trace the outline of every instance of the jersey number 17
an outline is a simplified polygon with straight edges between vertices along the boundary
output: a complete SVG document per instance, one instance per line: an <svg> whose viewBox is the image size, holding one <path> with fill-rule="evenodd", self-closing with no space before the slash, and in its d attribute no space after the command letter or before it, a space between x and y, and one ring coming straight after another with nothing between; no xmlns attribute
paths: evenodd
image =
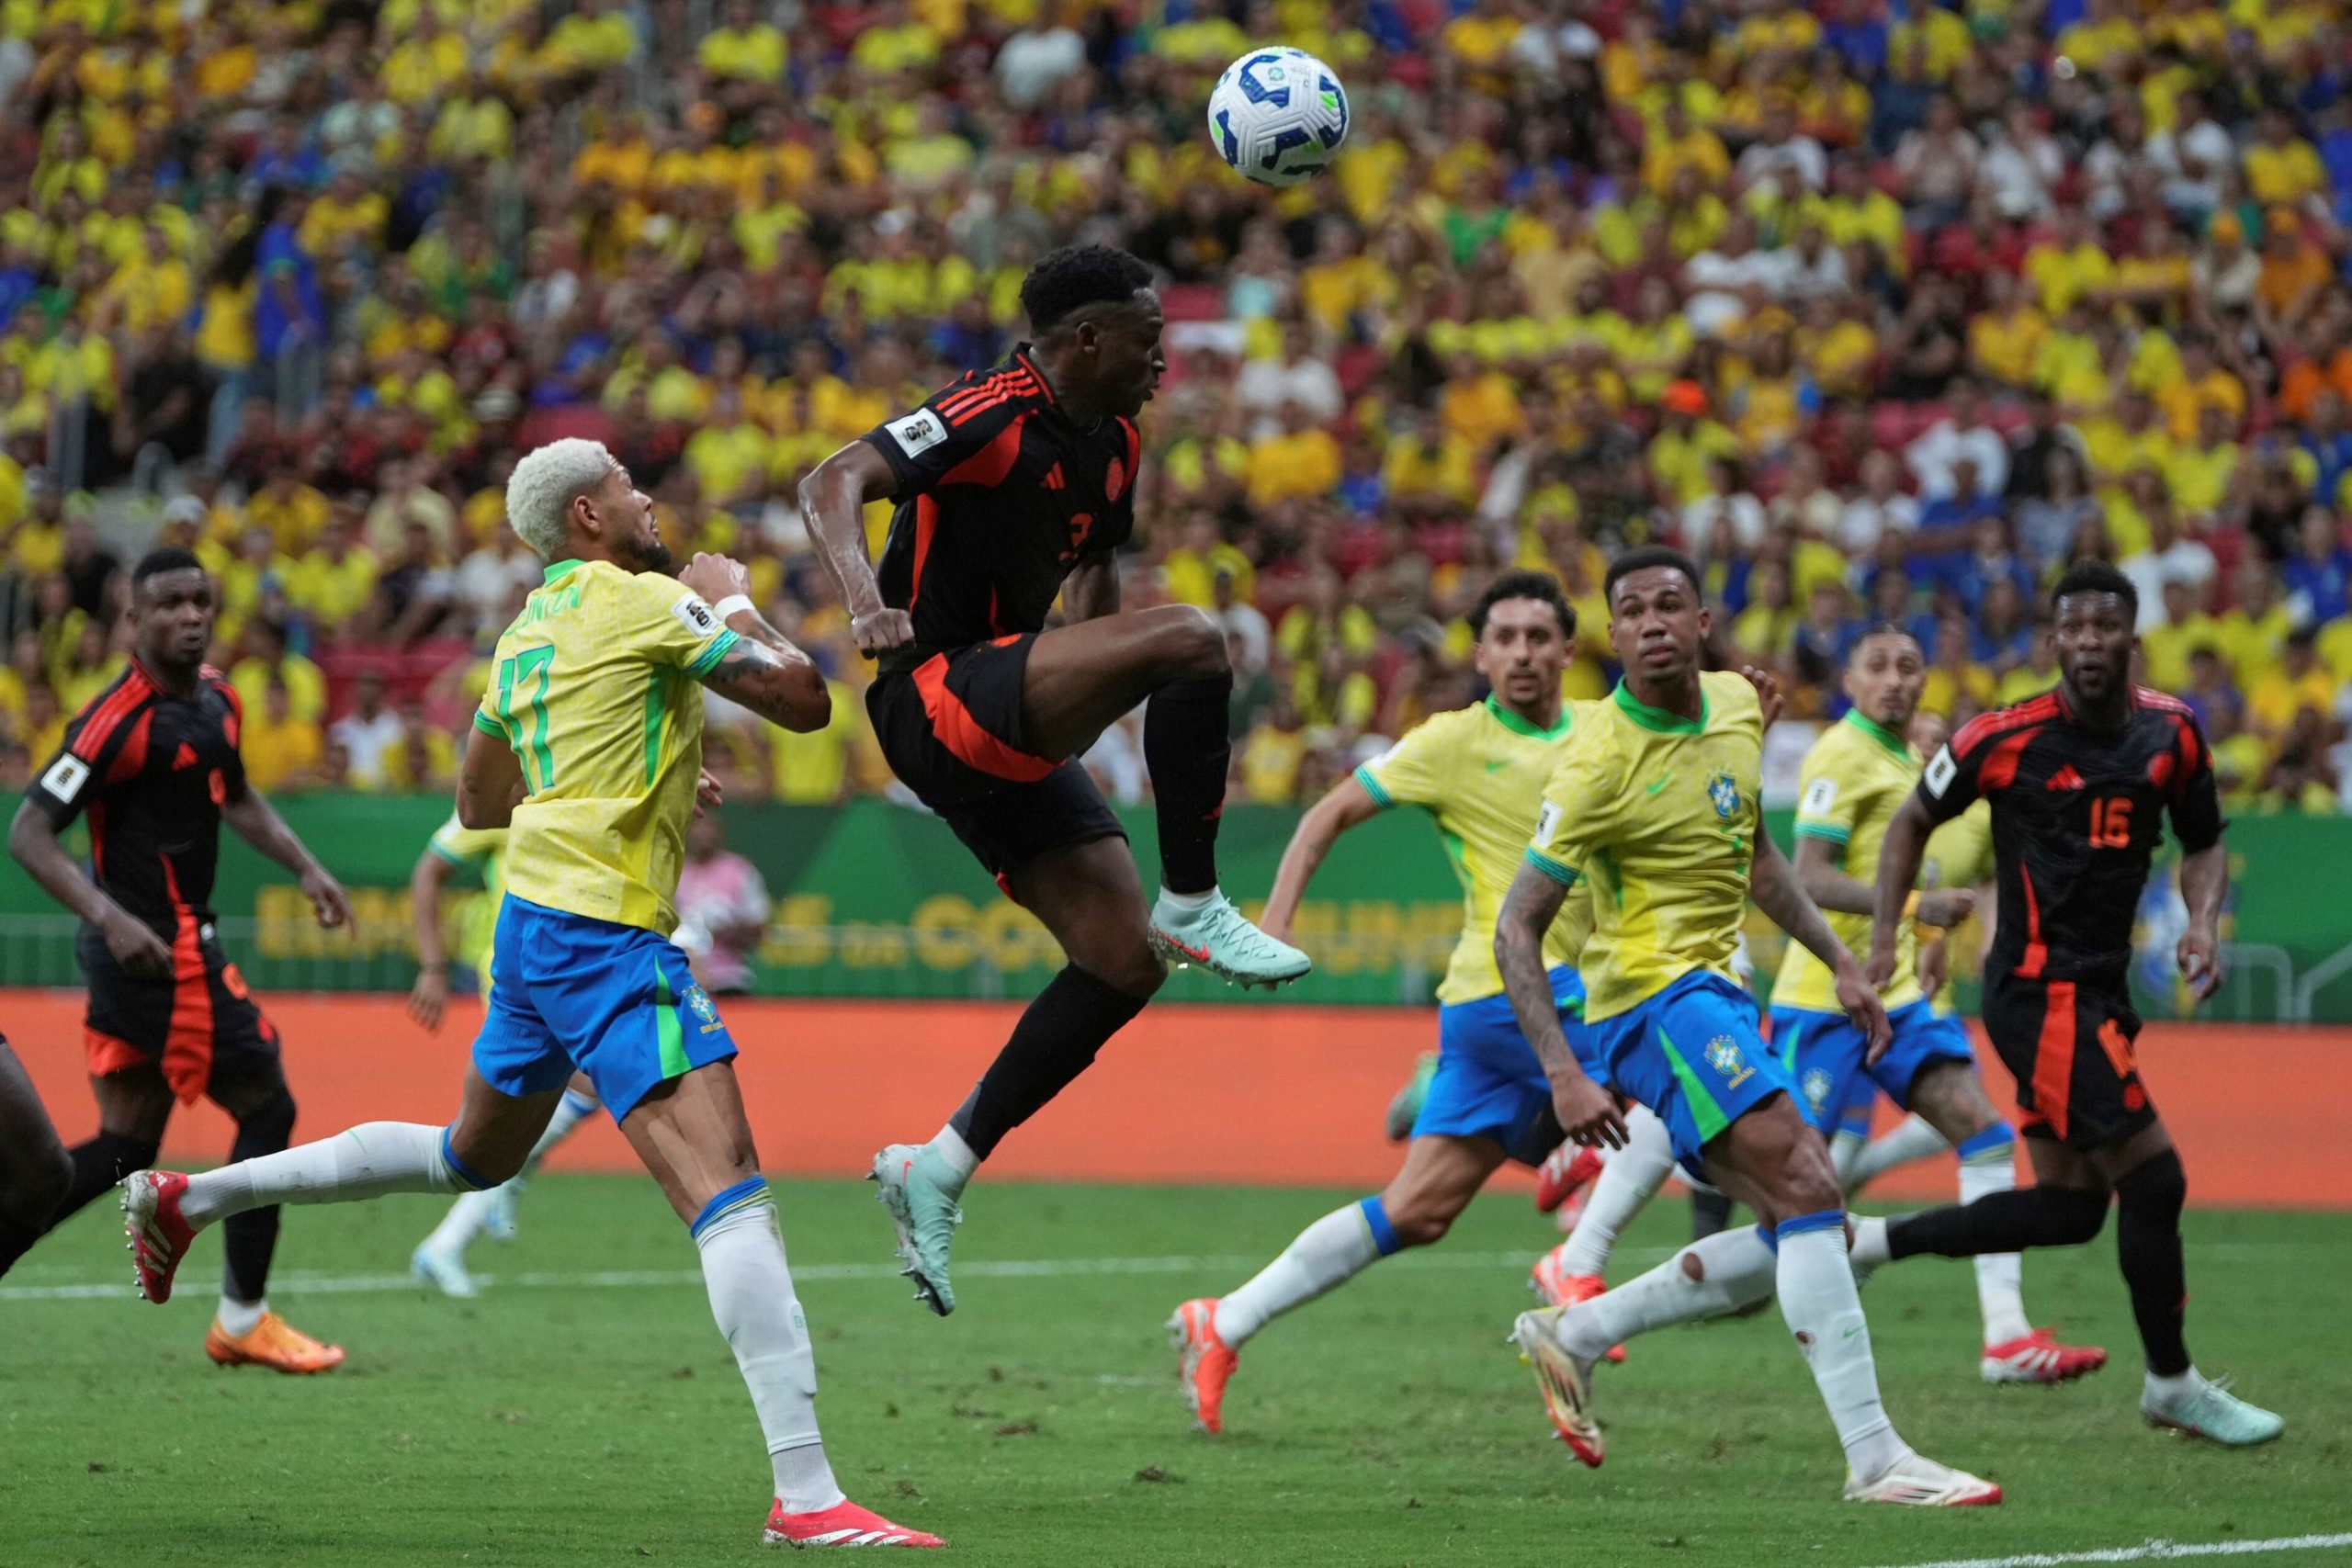
<svg viewBox="0 0 2352 1568"><path fill-rule="evenodd" d="M498 709L520 764L526 791L535 795L548 790L552 784L552 761L548 745L548 720L546 702L555 647L545 644L501 661L498 676ZM517 685L530 686L526 699L531 728L527 739L515 708Z"/></svg>

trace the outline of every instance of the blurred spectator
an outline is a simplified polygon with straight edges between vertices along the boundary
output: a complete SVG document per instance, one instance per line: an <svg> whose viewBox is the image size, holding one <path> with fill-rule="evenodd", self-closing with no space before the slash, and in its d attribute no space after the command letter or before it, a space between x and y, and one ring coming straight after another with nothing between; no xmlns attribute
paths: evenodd
<svg viewBox="0 0 2352 1568"><path fill-rule="evenodd" d="M252 784L266 793L304 789L318 782L325 739L315 719L297 712L288 681L272 672L263 686L261 702L246 704L240 749L247 776Z"/></svg>
<svg viewBox="0 0 2352 1568"><path fill-rule="evenodd" d="M679 920L677 941L692 958L696 976L708 992L721 996L748 994L753 982L749 958L758 951L773 905L762 876L750 859L726 848L721 817L716 810L704 809L688 824L676 899Z"/></svg>
<svg viewBox="0 0 2352 1568"><path fill-rule="evenodd" d="M345 775L352 787L375 794L393 787L403 768L396 754L406 739L406 728L400 716L385 705L386 682L380 671L367 669L353 678L351 709L331 725L327 737L343 751Z"/></svg>

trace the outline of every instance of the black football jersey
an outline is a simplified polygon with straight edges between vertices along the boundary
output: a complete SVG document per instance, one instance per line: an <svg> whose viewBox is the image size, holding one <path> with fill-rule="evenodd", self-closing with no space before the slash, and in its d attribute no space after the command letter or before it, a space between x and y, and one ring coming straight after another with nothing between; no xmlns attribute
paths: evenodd
<svg viewBox="0 0 2352 1568"><path fill-rule="evenodd" d="M239 748L242 712L239 699L220 671L205 666L192 697L175 697L135 660L119 678L88 703L68 724L62 748L38 774L27 795L61 830L81 814L88 818L94 880L109 897L170 942L184 911L209 922L222 806L246 790Z"/></svg>
<svg viewBox="0 0 2352 1568"><path fill-rule="evenodd" d="M1130 538L1134 525L1133 492L1141 442L1136 423L1114 415L1083 428L1068 418L1023 344L994 371L969 373L910 413L881 424L865 437L888 461L898 481L899 500L876 577L886 604L911 612L916 658L1009 635L1040 630L1066 577L1080 559L1107 553Z"/></svg>
<svg viewBox="0 0 2352 1568"><path fill-rule="evenodd" d="M2219 841L2224 828L2208 746L2188 705L2160 692L2135 686L2122 728L2108 732L2078 725L2061 691L1973 718L1930 761L1917 789L1931 818L1941 823L1980 797L1990 800L1999 912L1986 970L2027 979L2082 980L2111 987L2123 985L2132 955L2132 932L2166 814L2184 852L2200 852Z"/></svg>

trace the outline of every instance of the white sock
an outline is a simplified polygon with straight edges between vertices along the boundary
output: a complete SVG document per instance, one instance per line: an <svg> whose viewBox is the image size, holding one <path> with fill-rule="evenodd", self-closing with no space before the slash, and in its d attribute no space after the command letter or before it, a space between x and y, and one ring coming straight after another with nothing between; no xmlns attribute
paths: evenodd
<svg viewBox="0 0 2352 1568"><path fill-rule="evenodd" d="M1973 1258L1987 1348L2021 1337L2032 1332L2021 1299L2021 1257L2018 1253L1979 1255ZM1989 1193L2012 1190L2015 1186L2014 1139L2005 1125L1996 1127L2001 1137L1982 1139L1982 1146L1962 1156L1958 1174L1958 1194L1963 1205Z"/></svg>
<svg viewBox="0 0 2352 1568"><path fill-rule="evenodd" d="M1753 1226L1738 1226L1701 1239L1641 1276L1576 1306L1560 1316L1555 1337L1562 1348L1589 1366L1614 1346L1653 1329L1723 1314L1767 1297L1774 1288L1775 1256Z"/></svg>
<svg viewBox="0 0 2352 1568"><path fill-rule="evenodd" d="M1834 1172L1843 1190L1849 1195L1859 1190L1860 1185L1853 1175L1860 1157L1868 1144L1867 1134L1841 1125L1830 1138L1829 1148Z"/></svg>
<svg viewBox="0 0 2352 1568"><path fill-rule="evenodd" d="M1804 1353L1839 1435L1851 1472L1862 1480L1876 1479L1907 1451L1882 1405L1867 1325L1848 1259L1842 1215L1839 1223L1791 1233L1785 1226L1779 1236L1776 1284L1781 1313Z"/></svg>
<svg viewBox="0 0 2352 1568"><path fill-rule="evenodd" d="M1849 1252L1852 1265L1875 1268L1892 1261L1887 1237L1887 1219L1878 1216L1849 1215L1849 1221L1853 1228Z"/></svg>
<svg viewBox="0 0 2352 1568"><path fill-rule="evenodd" d="M1271 1319L1318 1297L1351 1278L1385 1255L1376 1237L1365 1205L1377 1205L1377 1200L1368 1199L1329 1213L1304 1229L1287 1248L1249 1281L1220 1299L1213 1324L1218 1338L1238 1350Z"/></svg>
<svg viewBox="0 0 2352 1568"><path fill-rule="evenodd" d="M526 1157L523 1173L526 1175L537 1168L546 1156L575 1129L579 1122L597 1110L599 1103L594 1098L568 1090L560 1101L547 1126Z"/></svg>
<svg viewBox="0 0 2352 1568"><path fill-rule="evenodd" d="M1915 1113L1882 1136L1871 1141L1856 1156L1848 1183L1858 1189L1894 1168L1940 1152L1950 1145L1939 1132Z"/></svg>
<svg viewBox="0 0 2352 1568"><path fill-rule="evenodd" d="M963 1137L952 1124L943 1126L926 1146L936 1164L932 1175L951 1178L953 1182L942 1182L958 1194L976 1172L980 1160Z"/></svg>
<svg viewBox="0 0 2352 1568"><path fill-rule="evenodd" d="M394 1192L447 1192L473 1186L457 1174L444 1158L445 1127L386 1122L362 1124L333 1137L191 1176L180 1206L183 1218L198 1228L239 1213L273 1204L305 1204L359 1201Z"/></svg>
<svg viewBox="0 0 2352 1568"><path fill-rule="evenodd" d="M223 1331L232 1337L241 1337L256 1328L268 1309L266 1298L248 1303L238 1301L223 1293L220 1299L217 1319Z"/></svg>
<svg viewBox="0 0 2352 1568"><path fill-rule="evenodd" d="M762 1188L755 1201L741 1201L696 1225L695 1235L715 1320L734 1354L753 1404L772 1460L777 1498L788 1513L813 1512L831 1507L845 1500L824 1455L814 1409L816 1381L811 1340L792 1283L774 1205Z"/></svg>
<svg viewBox="0 0 2352 1568"><path fill-rule="evenodd" d="M2185 1398L2195 1392L2204 1382L2193 1364L2181 1374L2166 1376L2147 1372L2143 1374L2143 1404L2170 1404Z"/></svg>
<svg viewBox="0 0 2352 1568"><path fill-rule="evenodd" d="M1563 1259L1571 1273L1603 1276L1619 1233L1654 1195L1674 1164L1669 1134L1663 1122L1646 1108L1634 1104L1624 1116L1629 1142L1611 1155L1595 1181L1584 1210L1563 1249Z"/></svg>
<svg viewBox="0 0 2352 1568"><path fill-rule="evenodd" d="M1162 885L1158 891L1158 901L1179 910L1195 911L1205 908L1222 897L1219 888L1214 886L1204 892L1191 894L1179 894Z"/></svg>
<svg viewBox="0 0 2352 1568"><path fill-rule="evenodd" d="M461 1192L440 1222L421 1244L422 1249L460 1258L472 1241L479 1235L505 1190L505 1186L484 1190Z"/></svg>

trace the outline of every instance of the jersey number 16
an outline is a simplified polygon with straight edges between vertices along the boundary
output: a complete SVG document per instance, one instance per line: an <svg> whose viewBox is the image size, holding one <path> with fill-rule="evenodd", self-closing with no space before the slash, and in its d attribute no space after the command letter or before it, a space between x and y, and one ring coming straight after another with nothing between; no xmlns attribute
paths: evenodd
<svg viewBox="0 0 2352 1568"><path fill-rule="evenodd" d="M2127 796L2094 798L2091 804L2089 842L2093 847L2117 849L2129 848L2131 841L2131 818L2132 799Z"/></svg>

